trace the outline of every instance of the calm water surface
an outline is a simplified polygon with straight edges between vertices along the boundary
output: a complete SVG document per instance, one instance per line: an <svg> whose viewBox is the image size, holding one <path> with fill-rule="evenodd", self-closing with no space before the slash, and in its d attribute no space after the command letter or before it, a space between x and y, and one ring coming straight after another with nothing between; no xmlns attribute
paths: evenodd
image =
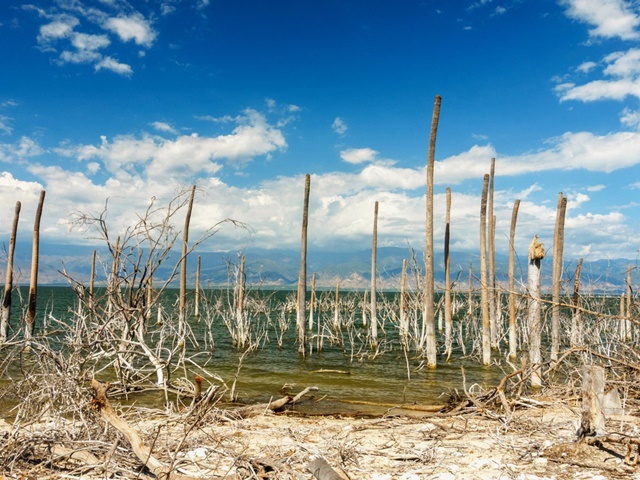
<svg viewBox="0 0 640 480"><path fill-rule="evenodd" d="M322 351L315 351L303 358L298 354L295 336L295 313L288 312L286 318L289 328L283 335L282 349L278 347L276 328L272 325L259 347L244 358L236 386L239 399L249 402L264 401L283 395L281 389L285 384L294 385L291 391L295 393L308 386L319 387L311 401L301 403L296 409L310 413L382 413L393 405L411 404L430 405L445 403L451 390L462 390L461 366L465 368L467 387L476 384L486 387L496 386L503 374L499 367L483 367L475 360L463 360L458 351L448 363L442 357L436 369L423 368L421 359L408 353L410 381L407 370L407 359L397 340L397 328L387 322L380 336L384 352L372 360L368 350L361 350L362 356L353 355L350 343L335 346L325 339ZM209 330L204 319L191 317L191 326L199 345L198 363L208 372L219 375L230 387L238 369L241 352L232 345L230 334L222 319L214 319L212 325L213 347L205 348L204 335ZM40 327L47 316L52 315L58 318L70 318L77 298L70 287L40 287L38 291L38 310L36 322ZM277 305L292 300L291 291L261 292L269 297L271 303ZM168 307L176 302L177 291L171 290L166 293L165 303ZM19 302L16 298L12 319L14 327L21 315ZM360 314L356 313L355 331L365 336ZM333 317L333 311L319 313L321 321L329 323ZM221 291L204 292L204 296L222 295ZM22 298L27 299L26 290L22 289ZM153 397L139 400L153 402ZM333 372L318 372L326 369Z"/></svg>

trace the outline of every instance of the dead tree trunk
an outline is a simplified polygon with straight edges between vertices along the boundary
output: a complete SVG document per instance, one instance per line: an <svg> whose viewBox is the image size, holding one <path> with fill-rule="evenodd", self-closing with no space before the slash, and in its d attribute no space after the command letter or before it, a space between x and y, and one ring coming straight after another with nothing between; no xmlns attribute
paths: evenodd
<svg viewBox="0 0 640 480"><path fill-rule="evenodd" d="M7 253L7 267L3 301L0 322L0 343L5 343L7 339L10 320L12 300L13 280L13 262L19 217L21 206L20 201L16 202L12 227L8 252Z"/></svg>
<svg viewBox="0 0 640 480"><path fill-rule="evenodd" d="M480 225L480 258L481 280L481 298L482 320L482 347L483 365L487 366L491 364L491 348L489 290L488 286L487 261L487 194L489 179L489 174L484 174L483 185L481 200Z"/></svg>
<svg viewBox="0 0 640 480"><path fill-rule="evenodd" d="M306 284L307 244L308 214L310 187L310 174L305 174L305 186L303 204L303 213L301 233L301 256L298 283L297 300L298 298L297 314L298 352L303 356L305 355L306 329L306 293L307 289Z"/></svg>
<svg viewBox="0 0 640 480"><path fill-rule="evenodd" d="M625 324L625 333L624 340L632 340L632 322L631 318L632 304L632 266L628 265L627 271L626 282L626 315L624 320Z"/></svg>
<svg viewBox="0 0 640 480"><path fill-rule="evenodd" d="M95 306L95 275L96 257L97 253L94 249L92 253L91 266L90 276L89 291L89 311L91 315L93 315Z"/></svg>
<svg viewBox="0 0 640 480"><path fill-rule="evenodd" d="M33 235L31 271L30 285L25 330L24 338L28 340L33 337L35 322L37 295L38 269L39 255L39 237L40 223L42 214L42 210L45 197L45 191L41 190L40 196L36 212Z"/></svg>
<svg viewBox="0 0 640 480"><path fill-rule="evenodd" d="M376 292L377 264L377 232L378 210L379 205L377 200L374 207L373 233L372 246L371 286L370 316L371 322L371 339L372 347L376 349L378 342L378 334L377 329L378 325L377 320L377 304L376 306L377 298Z"/></svg>
<svg viewBox="0 0 640 480"><path fill-rule="evenodd" d="M408 327L406 315L406 311L407 307L406 302L406 280L407 258L403 259L401 276L400 297L400 310L399 315L400 337L402 345L406 348L408 341L407 337L408 333Z"/></svg>
<svg viewBox="0 0 640 480"><path fill-rule="evenodd" d="M441 100L441 96L436 96L435 98L431 128L426 173L427 180L426 217L426 246L425 259L424 312L425 318L423 318L426 341L426 345L427 365L432 368L437 366L437 351L435 327L434 296L435 285L434 282L434 257L433 214L433 193L434 171L436 138L440 112Z"/></svg>
<svg viewBox="0 0 640 480"><path fill-rule="evenodd" d="M189 234L190 219L191 217L194 198L196 189L194 184L192 188L185 219L183 234L182 251L180 277L179 310L179 317L178 332L179 340L184 347L184 338L186 334L186 324L187 320L186 309L186 295L187 273L187 261Z"/></svg>
<svg viewBox="0 0 640 480"><path fill-rule="evenodd" d="M509 281L509 355L511 359L515 359L517 352L517 329L516 306L515 283L514 273L515 265L515 233L520 200L516 199L513 207L510 231L509 250L508 283Z"/></svg>
<svg viewBox="0 0 640 480"><path fill-rule="evenodd" d="M541 298L540 284L541 262L545 255L543 244L539 242L537 234L535 236L529 247L528 280L529 306L528 304L528 337L529 359L532 367L531 384L534 388L540 388L542 384L541 371L542 356L541 351L541 335L542 331L541 310L540 302Z"/></svg>
<svg viewBox="0 0 640 480"><path fill-rule="evenodd" d="M558 357L560 345L560 289L562 276L563 262L564 229L567 198L560 192L558 196L557 212L554 236L554 246L552 270L552 305L551 328L551 360L556 361Z"/></svg>
<svg viewBox="0 0 640 480"><path fill-rule="evenodd" d="M200 291L200 285L201 263L201 256L197 256L197 263L195 281L195 286L194 309L194 316L199 318L199 313Z"/></svg>
<svg viewBox="0 0 640 480"><path fill-rule="evenodd" d="M570 341L571 341L571 346L581 345L583 341L582 336L581 300L580 294L581 278L581 271L583 260L582 256L578 261L576 268L575 274L573 298L572 321Z"/></svg>
<svg viewBox="0 0 640 480"><path fill-rule="evenodd" d="M488 213L487 211L488 230L487 234L488 238L488 292L489 304L490 330L491 348L498 348L498 334L496 299L495 246L495 234L494 201L495 158L491 158L491 163L489 180L488 201Z"/></svg>
<svg viewBox="0 0 640 480"><path fill-rule="evenodd" d="M445 269L444 308L445 332L445 354L448 360L452 352L452 323L451 290L450 261L450 227L451 205L451 189L447 186L446 191L445 231L444 244L444 265Z"/></svg>
<svg viewBox="0 0 640 480"><path fill-rule="evenodd" d="M311 278L311 293L309 307L309 315L308 330L313 332L314 324L314 316L316 300L316 273L314 272Z"/></svg>
<svg viewBox="0 0 640 480"><path fill-rule="evenodd" d="M577 433L579 439L589 436L601 435L605 433L604 399L605 373L603 367L591 365L583 367L583 374L581 420L581 424Z"/></svg>

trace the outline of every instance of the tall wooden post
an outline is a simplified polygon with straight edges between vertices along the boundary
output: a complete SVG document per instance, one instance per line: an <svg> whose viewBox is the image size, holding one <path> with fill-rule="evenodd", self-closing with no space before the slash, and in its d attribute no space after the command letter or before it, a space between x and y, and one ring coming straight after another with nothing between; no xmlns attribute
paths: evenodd
<svg viewBox="0 0 640 480"><path fill-rule="evenodd" d="M305 185L303 205L303 213L301 235L301 256L297 295L298 299L297 315L298 350L301 355L305 356L306 328L306 293L307 289L306 284L307 242L308 214L310 188L310 174L305 174Z"/></svg>
<svg viewBox="0 0 640 480"><path fill-rule="evenodd" d="M573 298L572 321L570 338L571 346L582 345L582 328L581 305L580 289L581 283L581 273L583 258L581 257L578 261L576 268L575 274Z"/></svg>
<svg viewBox="0 0 640 480"><path fill-rule="evenodd" d="M10 323L11 308L12 302L13 278L13 262L19 217L21 207L21 203L18 201L15 206L12 228L10 238L9 249L7 253L7 267L4 294L0 319L0 343L6 342L8 335L8 331Z"/></svg>
<svg viewBox="0 0 640 480"><path fill-rule="evenodd" d="M178 331L179 341L184 343L184 337L186 333L186 295L187 273L187 262L188 246L190 221L196 188L195 184L192 187L185 219L183 233L182 251L180 277L179 310L179 318Z"/></svg>
<svg viewBox="0 0 640 480"><path fill-rule="evenodd" d="M520 200L516 199L513 207L510 231L509 252L508 280L509 284L509 355L511 359L515 359L517 352L517 330L516 307L515 282L514 274L515 264L515 233Z"/></svg>
<svg viewBox="0 0 640 480"><path fill-rule="evenodd" d="M529 301L528 310L528 337L529 359L533 369L531 377L531 385L535 388L540 388L542 384L541 371L542 356L541 351L541 335L542 331L541 310L540 302L541 298L540 282L541 266L541 261L545 255L543 244L539 242L536 234L529 247L528 280Z"/></svg>
<svg viewBox="0 0 640 480"><path fill-rule="evenodd" d="M450 258L450 228L451 206L451 189L447 186L446 191L445 231L444 246L445 287L444 292L444 310L445 332L445 354L448 360L452 352L452 317L451 294Z"/></svg>
<svg viewBox="0 0 640 480"><path fill-rule="evenodd" d="M378 339L378 334L377 329L378 325L377 320L377 298L376 289L377 267L377 233L378 211L379 205L378 201L375 201L374 210L372 249L371 284L371 300L370 307L371 311L370 315L371 319L371 337L372 347L377 347Z"/></svg>
<svg viewBox="0 0 640 480"><path fill-rule="evenodd" d="M36 212L33 235L32 253L31 274L27 313L24 338L28 340L33 337L35 322L37 295L38 270L39 256L39 237L40 223L42 214L42 210L45 197L45 191L41 190L40 196Z"/></svg>
<svg viewBox="0 0 640 480"><path fill-rule="evenodd" d="M489 182L488 199L488 210L487 214L488 228L488 286L489 304L490 328L491 348L498 348L498 338L499 334L497 322L496 293L495 251L495 224L496 220L494 214L494 188L495 166L495 158L491 158Z"/></svg>
<svg viewBox="0 0 640 480"><path fill-rule="evenodd" d="M491 364L491 342L489 292L487 266L487 200L488 192L489 174L485 174L483 180L483 186L481 200L480 225L480 258L481 280L481 298L482 320L482 349L483 365L487 366Z"/></svg>
<svg viewBox="0 0 640 480"><path fill-rule="evenodd" d="M199 318L199 313L200 291L200 285L201 263L201 257L200 254L197 258L197 263L195 281L195 287L194 310L194 316Z"/></svg>
<svg viewBox="0 0 640 480"><path fill-rule="evenodd" d="M435 327L434 296L435 285L434 278L434 245L433 222L433 192L434 172L436 139L440 112L441 100L441 96L436 96L434 104L430 136L427 166L426 171L427 182L426 215L426 241L425 264L424 307L424 316L423 320L426 339L426 344L427 366L432 368L437 366L437 351Z"/></svg>
<svg viewBox="0 0 640 480"><path fill-rule="evenodd" d="M567 202L567 198L560 192L558 197L556 221L554 233L554 241L552 271L552 306L551 329L551 360L557 360L559 351L560 341L560 289L562 276L563 262L564 230L565 218Z"/></svg>

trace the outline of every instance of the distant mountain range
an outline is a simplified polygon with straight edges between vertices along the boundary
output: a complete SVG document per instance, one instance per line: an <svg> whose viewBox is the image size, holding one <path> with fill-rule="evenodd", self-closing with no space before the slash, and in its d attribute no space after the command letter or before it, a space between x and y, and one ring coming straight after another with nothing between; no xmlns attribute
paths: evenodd
<svg viewBox="0 0 640 480"><path fill-rule="evenodd" d="M308 277L315 273L317 286L323 288L334 288L339 278L342 288L369 288L371 280L371 251L325 252L310 250L308 254L307 269ZM247 284L287 288L294 287L297 283L300 261L300 251L251 249L244 252ZM61 271L65 271L71 278L86 283L89 278L92 247L47 244L41 246L39 266L39 283L51 285L68 283ZM408 248L385 247L377 250L377 284L380 289L399 289L403 259L408 259L407 282L411 287L415 287L417 277L422 277L424 270L424 256L422 251L411 252ZM201 256L201 285L206 286L228 285L240 260L237 252L196 252L188 256L188 278L191 285L195 284L196 257ZM618 291L624 289L627 265L637 265L635 260L617 259L611 260L584 261L582 272L583 285L597 291ZM463 289L467 289L470 265L475 285L479 284L479 254L470 252L451 252L451 277ZM18 244L16 248L16 256L14 264L16 268L15 282L25 284L29 282L31 246ZM111 264L109 251L99 249L96 282L104 281ZM508 260L507 255L496 255L497 281L505 286L507 282ZM577 260L566 258L563 278L567 289L571 289ZM162 264L156 277L167 279L180 255L176 252ZM516 259L515 275L517 284L526 283L527 269L526 258ZM436 252L435 277L437 285L441 286L444 280L444 267L442 255ZM551 283L551 256L543 259L542 274L543 287ZM0 263L0 271L4 279L6 264L4 258Z"/></svg>

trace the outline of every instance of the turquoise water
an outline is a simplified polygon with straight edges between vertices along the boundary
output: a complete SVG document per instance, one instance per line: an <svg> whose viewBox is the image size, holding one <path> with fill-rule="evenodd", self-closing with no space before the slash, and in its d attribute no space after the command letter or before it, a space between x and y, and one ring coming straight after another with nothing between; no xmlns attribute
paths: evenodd
<svg viewBox="0 0 640 480"><path fill-rule="evenodd" d="M243 357L235 388L239 400L248 402L265 401L282 395L282 386L291 385L291 392L295 393L308 386L318 387L311 400L296 406L297 410L316 413L382 413L392 405L412 404L429 405L445 403L451 390L462 390L461 366L465 368L467 387L477 384L487 387L496 386L503 374L499 367L482 367L476 359L463 358L461 350L454 351L451 362L441 358L436 369L424 368L422 358L413 351L404 352L399 340L396 316L392 309L399 302L396 294L385 294L380 297L379 318L383 320L379 328L380 348L377 356L366 342L367 328L362 325L361 305L362 292L345 292L342 298L343 306L340 312L343 324L339 333L333 335L339 342L324 336L322 350L318 351L317 329L309 333L313 347L303 358L298 352L295 329L295 313L291 307L295 299L295 292L261 290L248 293L250 297L260 300L265 309L251 313L254 337L260 337L257 347ZM193 355L198 366L188 365L188 377L218 375L231 388L244 350L235 347L221 312L229 310L231 292L223 290L209 290L202 292L199 317L193 315L193 292L189 292L190 325L194 340L188 344L187 355ZM71 321L78 298L70 287L40 287L38 291L37 334L54 330L52 317L65 322ZM319 293L321 308L314 313L316 324L319 320L326 333L334 322L333 292ZM163 312L170 311L176 303L178 290L167 290L163 297ZM13 328L21 316L20 298L14 297ZM149 331L156 323L157 310L153 310L149 322ZM184 369L171 374L173 379L183 375ZM26 289L22 289L22 298L27 299ZM143 401L154 402L153 398L148 396ZM458 323L466 320L455 318Z"/></svg>

